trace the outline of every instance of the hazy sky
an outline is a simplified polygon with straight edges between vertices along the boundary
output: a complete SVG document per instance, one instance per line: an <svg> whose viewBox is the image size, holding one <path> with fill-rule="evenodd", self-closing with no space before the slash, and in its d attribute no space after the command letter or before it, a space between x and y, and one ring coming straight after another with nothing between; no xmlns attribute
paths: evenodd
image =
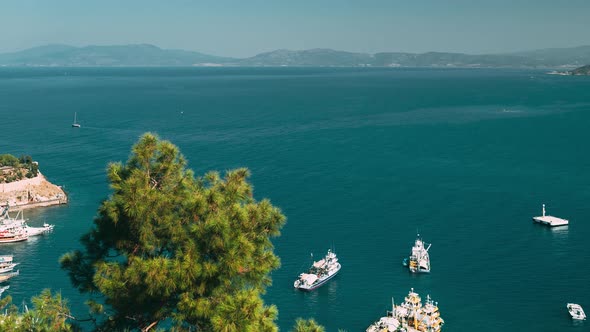
<svg viewBox="0 0 590 332"><path fill-rule="evenodd" d="M406 0L366 0L362 1L330 0L137 0L0 0L0 52L14 51L50 43L70 44L74 46L141 43L150 43L165 48L187 49L217 55L243 57L280 48L294 49L327 48L359 52L402 51L412 52L443 51L474 53L507 52L540 48L590 45L590 0Z"/></svg>

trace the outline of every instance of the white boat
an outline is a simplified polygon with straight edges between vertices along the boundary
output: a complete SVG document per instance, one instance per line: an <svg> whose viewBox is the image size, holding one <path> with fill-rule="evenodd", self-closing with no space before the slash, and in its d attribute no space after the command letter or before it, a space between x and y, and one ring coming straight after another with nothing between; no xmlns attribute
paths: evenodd
<svg viewBox="0 0 590 332"><path fill-rule="evenodd" d="M309 291L317 288L324 284L336 275L341 268L341 264L339 263L335 253L328 249L326 256L321 260L313 263L308 273L304 273L300 274L299 279L294 282L294 287L303 290Z"/></svg>
<svg viewBox="0 0 590 332"><path fill-rule="evenodd" d="M3 273L11 272L19 263L10 263L6 264L0 264L0 274Z"/></svg>
<svg viewBox="0 0 590 332"><path fill-rule="evenodd" d="M33 236L42 235L53 231L54 225L49 225L51 224L44 223L42 227L33 227L26 225L25 228L28 236Z"/></svg>
<svg viewBox="0 0 590 332"><path fill-rule="evenodd" d="M568 220L552 216L550 216L546 215L545 204L543 204L542 207L542 216L533 217L533 221L542 224L547 225L551 227L561 226L565 226L569 224Z"/></svg>
<svg viewBox="0 0 590 332"><path fill-rule="evenodd" d="M408 266L410 271L414 273L429 273L431 268L428 250L430 249L431 243L426 248L426 243L423 242L419 234L418 234L413 247L409 258L409 262Z"/></svg>
<svg viewBox="0 0 590 332"><path fill-rule="evenodd" d="M0 226L0 243L8 243L24 241L28 239L27 231L22 227L8 226L2 225L4 226Z"/></svg>
<svg viewBox="0 0 590 332"><path fill-rule="evenodd" d="M579 304L569 303L568 302L567 307L567 308L569 312L573 319L578 320L585 320L586 318L585 312Z"/></svg>
<svg viewBox="0 0 590 332"><path fill-rule="evenodd" d="M51 232L55 226L45 223L44 223L42 227L33 227L29 226L24 218L21 210L18 211L16 217L10 217L6 209L0 216L0 230L2 227L23 228L27 236L35 236L40 235Z"/></svg>
<svg viewBox="0 0 590 332"><path fill-rule="evenodd" d="M386 316L382 317L376 322L369 326L366 330L366 332L391 332L398 331L401 324L397 318L395 314L395 303L392 297L392 311L387 311Z"/></svg>
<svg viewBox="0 0 590 332"><path fill-rule="evenodd" d="M0 296L7 290L8 290L10 286L2 286L4 287L0 287Z"/></svg>
<svg viewBox="0 0 590 332"><path fill-rule="evenodd" d="M0 255L0 264L3 264L12 263L13 259L13 255Z"/></svg>
<svg viewBox="0 0 590 332"><path fill-rule="evenodd" d="M74 116L74 120L72 124L72 127L76 128L80 128L82 126L78 123L77 122L77 113L75 112Z"/></svg>

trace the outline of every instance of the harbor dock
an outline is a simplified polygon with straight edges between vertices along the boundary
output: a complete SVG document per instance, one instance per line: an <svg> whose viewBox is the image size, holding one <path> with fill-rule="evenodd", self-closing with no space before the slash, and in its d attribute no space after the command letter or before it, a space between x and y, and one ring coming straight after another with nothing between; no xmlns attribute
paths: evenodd
<svg viewBox="0 0 590 332"><path fill-rule="evenodd" d="M568 225L569 221L566 219L564 219L553 216L546 215L545 204L543 204L542 211L542 216L533 217L533 221L542 224L547 225L551 227L562 226Z"/></svg>

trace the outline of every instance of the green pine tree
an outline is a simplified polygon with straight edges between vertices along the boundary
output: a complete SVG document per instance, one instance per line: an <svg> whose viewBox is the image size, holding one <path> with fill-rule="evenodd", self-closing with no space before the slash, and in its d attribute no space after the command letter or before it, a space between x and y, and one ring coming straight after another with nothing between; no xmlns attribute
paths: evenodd
<svg viewBox="0 0 590 332"><path fill-rule="evenodd" d="M298 318L296 321L294 328L293 326L292 332L325 332L325 331L324 327L320 325L313 319L307 319Z"/></svg>
<svg viewBox="0 0 590 332"><path fill-rule="evenodd" d="M0 331L23 332L66 332L78 330L68 322L72 317L66 301L62 299L61 294L52 295L51 291L46 289L38 296L32 298L32 308L26 308L24 312L19 312L18 308L12 304L12 298L8 296L0 300L0 309L4 312L0 317Z"/></svg>
<svg viewBox="0 0 590 332"><path fill-rule="evenodd" d="M271 280L268 274L279 266L279 258L274 255L271 237L278 236L286 217L267 200L257 201L253 198L252 187L248 182L249 173L247 169L238 169L226 172L223 177L213 171L199 178L186 168L186 162L176 146L149 133L140 138L126 164L116 163L108 165L108 178L113 191L111 196L101 204L92 230L82 237L83 250L70 252L62 257L61 265L69 274L73 284L81 291L100 295L100 301L89 302L92 312L98 315L97 329L106 330L139 329L146 331L171 324L176 331L221 331L225 332L252 331L278 331L275 323L277 308L263 304L261 297Z"/></svg>

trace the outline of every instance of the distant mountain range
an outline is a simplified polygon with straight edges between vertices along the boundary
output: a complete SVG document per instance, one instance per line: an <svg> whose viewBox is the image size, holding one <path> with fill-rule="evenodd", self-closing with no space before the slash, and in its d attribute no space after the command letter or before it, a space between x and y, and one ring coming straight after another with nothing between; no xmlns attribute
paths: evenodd
<svg viewBox="0 0 590 332"><path fill-rule="evenodd" d="M441 52L415 53L387 52L373 54L339 51L328 49L314 49L298 51L286 50L278 50L259 54L255 56L241 59L215 56L191 51L162 49L156 46L147 44L75 47L66 45L46 45L17 52L0 54L0 66L205 66L323 66L346 67L438 67L531 68L574 68L590 63L590 46L545 49L505 54L488 54L474 55L459 53L445 53Z"/></svg>

